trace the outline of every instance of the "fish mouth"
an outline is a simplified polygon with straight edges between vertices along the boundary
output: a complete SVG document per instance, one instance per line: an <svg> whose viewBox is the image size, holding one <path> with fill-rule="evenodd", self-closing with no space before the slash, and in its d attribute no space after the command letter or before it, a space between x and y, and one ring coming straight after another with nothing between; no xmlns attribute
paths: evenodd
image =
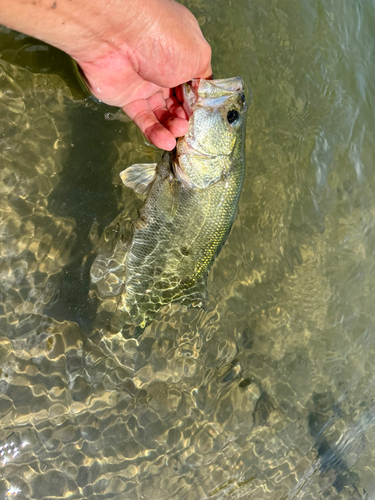
<svg viewBox="0 0 375 500"><path fill-rule="evenodd" d="M223 90L232 93L238 93L242 92L243 94L244 85L243 78L239 76L235 77L234 77L223 79L221 79L211 80L211 83Z"/></svg>
<svg viewBox="0 0 375 500"><path fill-rule="evenodd" d="M219 102L227 98L233 94L240 94L243 102L245 105L244 84L242 77L239 76L230 78L210 80L204 79L194 79L188 82L183 85L183 107L189 119L194 112L194 107L200 99L201 101L209 100L213 102L216 100Z"/></svg>
<svg viewBox="0 0 375 500"><path fill-rule="evenodd" d="M219 88L226 92L235 93L243 92L244 86L243 78L239 76L234 77L229 77L231 78L209 80L201 79L192 79L188 84L192 89L196 90L196 91L199 96L199 88L202 81L207 81L211 85Z"/></svg>

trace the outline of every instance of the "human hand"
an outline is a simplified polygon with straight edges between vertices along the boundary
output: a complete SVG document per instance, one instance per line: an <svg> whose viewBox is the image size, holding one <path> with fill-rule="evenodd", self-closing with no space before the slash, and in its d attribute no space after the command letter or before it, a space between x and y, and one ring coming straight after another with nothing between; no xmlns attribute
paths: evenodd
<svg viewBox="0 0 375 500"><path fill-rule="evenodd" d="M75 58L86 78L91 92L98 98L108 104L121 107L128 116L134 121L150 142L165 150L172 150L176 143L175 138L184 135L188 129L188 120L180 101L179 85L194 78L209 78L212 73L210 62L211 50L204 38L196 20L189 10L178 3L170 0L143 1L131 24L129 22L129 12L124 12L120 7L116 17L118 22L108 31L104 31L99 45L94 38L92 44L84 48L82 53L78 52ZM120 2L114 2L115 6L121 6ZM103 44L103 39L112 40Z"/></svg>
<svg viewBox="0 0 375 500"><path fill-rule="evenodd" d="M190 11L173 0L85 0L65 1L39 0L35 3L22 0L0 0L0 22L12 28L40 39L66 52L76 60L84 73L92 93L101 100L109 104L122 107L126 114L135 122L150 141L162 149L171 150L176 144L175 138L185 134L188 128L187 117L178 98L178 91L181 84L195 78L209 78L212 72L210 63L211 49L203 36L196 20Z"/></svg>

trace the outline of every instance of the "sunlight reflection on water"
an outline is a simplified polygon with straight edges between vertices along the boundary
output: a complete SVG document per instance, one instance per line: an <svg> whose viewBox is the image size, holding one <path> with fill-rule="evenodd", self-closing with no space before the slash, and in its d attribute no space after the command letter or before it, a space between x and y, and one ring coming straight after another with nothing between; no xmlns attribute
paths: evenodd
<svg viewBox="0 0 375 500"><path fill-rule="evenodd" d="M230 3L220 0L214 3L187 1L213 47L215 77L243 76L254 101L248 115L246 180L237 219L227 242L210 274L208 311L181 308L177 303L163 309L139 339L105 335L91 328L96 306L88 297L88 272L93 256L91 243L125 206L132 221L142 201L119 187L118 172L131 163L154 160L159 155L145 143L133 124L104 119L114 111L93 101L83 101L67 58L50 50L31 50L33 40L2 30L0 40L1 63L0 282L0 414L1 496L31 499L64 498L159 499L368 499L375 498L374 313L375 264L373 136L375 95L372 74L375 9L370 1L351 2L262 0Z"/></svg>

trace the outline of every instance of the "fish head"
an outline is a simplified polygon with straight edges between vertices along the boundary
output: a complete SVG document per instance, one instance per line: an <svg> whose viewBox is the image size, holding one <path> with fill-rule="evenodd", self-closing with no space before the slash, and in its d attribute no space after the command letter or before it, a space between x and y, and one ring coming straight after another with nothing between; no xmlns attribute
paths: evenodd
<svg viewBox="0 0 375 500"><path fill-rule="evenodd" d="M188 187L204 188L226 175L239 158L243 157L245 125L247 107L244 94L244 85L241 77L213 80L195 79L183 86L184 108L189 117L189 129L185 136L177 140L175 164L175 172L180 181Z"/></svg>

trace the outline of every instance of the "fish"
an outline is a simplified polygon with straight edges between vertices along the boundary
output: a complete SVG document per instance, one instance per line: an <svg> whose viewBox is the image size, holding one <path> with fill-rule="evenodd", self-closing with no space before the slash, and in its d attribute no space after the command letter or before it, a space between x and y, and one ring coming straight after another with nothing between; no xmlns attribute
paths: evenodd
<svg viewBox="0 0 375 500"><path fill-rule="evenodd" d="M173 152L164 152L160 163L132 165L120 173L122 184L147 197L133 225L131 237L125 240L120 236L112 252L98 255L92 265L90 275L98 297L102 299L115 298L115 309L110 323L120 329L127 325L144 328L151 323L157 313L163 306L176 301L188 306L204 306L207 298L207 275L215 259L226 241L235 218L245 175L245 132L247 108L242 77L212 80L196 79L183 85L183 105L189 117L189 129L185 136L178 138Z"/></svg>

